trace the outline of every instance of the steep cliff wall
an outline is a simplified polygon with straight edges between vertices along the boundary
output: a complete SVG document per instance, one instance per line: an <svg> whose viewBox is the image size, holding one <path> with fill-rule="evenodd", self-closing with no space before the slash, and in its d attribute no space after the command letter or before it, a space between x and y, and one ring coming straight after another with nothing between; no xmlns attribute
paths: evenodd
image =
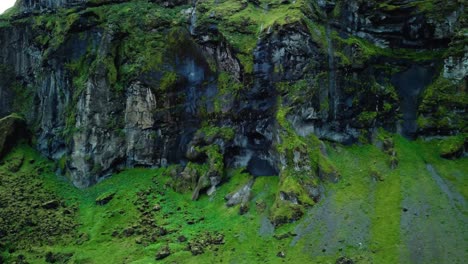
<svg viewBox="0 0 468 264"><path fill-rule="evenodd" d="M254 175L280 174L281 179L278 203L311 204L317 196L317 180L336 180L339 174L328 161L317 138L348 144L372 139L376 129L380 127L412 137L419 135L446 135L466 131L466 77L467 73L466 18L463 5L456 1L391 1L384 3L369 1L111 1L24 1L17 2L18 12L3 16L0 21L0 115L18 111L25 116L35 135L37 149L60 164L59 172L67 175L77 187L88 187L121 168L139 166L151 167L182 164L174 178L198 182L194 192L195 199L201 190L215 187L223 180L225 167L244 167ZM306 144L316 146L308 150ZM294 209L287 217L294 217Z"/></svg>

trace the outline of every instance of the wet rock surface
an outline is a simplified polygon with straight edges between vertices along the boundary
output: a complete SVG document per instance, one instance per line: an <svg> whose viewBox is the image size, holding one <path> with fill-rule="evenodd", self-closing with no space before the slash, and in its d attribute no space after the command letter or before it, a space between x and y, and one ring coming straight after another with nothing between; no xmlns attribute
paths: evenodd
<svg viewBox="0 0 468 264"><path fill-rule="evenodd" d="M379 126L413 137L421 133L452 133L460 128L463 103L452 109L449 124L437 121L437 132L432 123L423 123L427 127L422 129L418 113L421 95L439 73L437 65L444 64L444 76L459 84L465 74L466 55L458 50L461 42L456 37L450 57L442 58L436 54L422 58L427 53L432 55L434 48L445 49L463 22L459 6L452 1L439 9L446 17L437 16L433 9L414 1L382 5L352 1L341 4L320 1L299 9L306 24L287 16L284 24L265 27L260 25L260 38L254 41L248 55L231 39L232 29L222 27L230 17L221 17L205 3L196 4L186 1L151 1L146 7L162 13L172 12L181 5L193 4L186 26L197 30L189 33L181 27L170 29L164 26L185 13L174 13L174 18L159 18L140 34L155 37L163 33L169 37L163 48L158 47L158 63L141 70L136 57L146 60L145 55L129 53L125 46L134 36L125 27L125 18L119 22L97 16L92 6L104 11L119 3L131 5L126 1L60 1L24 0L17 4L27 20L31 13L65 19L57 8L78 7L76 17L71 17L63 39L54 35L45 37L51 29L50 25L39 23L33 31L29 22L20 22L0 28L0 36L3 50L0 54L1 70L0 96L1 116L13 112L18 99L32 106L33 111L24 110L28 124L35 124L34 133L38 138L37 147L42 153L55 160L64 159L63 171L71 174L74 184L79 187L87 187L110 175L116 169L139 166L150 167L192 161L196 152L189 152L201 123L207 122L214 126L231 128L234 132L233 140L219 144L226 167L245 167L254 175L276 175L280 173L280 160L273 146L279 142L276 116L279 97L289 109L287 116L297 134L305 136L315 133L319 138L348 144L369 136L372 129ZM324 31L308 27L307 22L323 25ZM382 47L406 50L390 55ZM295 6L296 2L286 1L272 7ZM242 34L251 34L247 25L238 27ZM422 111L426 119L439 119ZM238 8L239 13L249 6L248 2ZM82 70L80 64L93 66ZM252 1L253 7L263 5ZM16 87L26 87L21 92Z"/></svg>
<svg viewBox="0 0 468 264"><path fill-rule="evenodd" d="M371 143L380 128L412 138L420 136L455 136L466 132L466 90L467 60L465 40L466 17L463 4L458 1L261 1L222 1L20 0L16 9L0 18L0 117L19 112L25 121L10 117L0 120L0 159L23 137L27 126L32 132L36 149L57 163L56 168L45 168L18 155L1 165L6 181L0 185L6 195L0 202L0 210L11 218L1 218L0 235L10 240L29 238L24 230L33 230L38 236L31 241L41 244L57 241L59 232L75 236L74 216L76 208L49 194L34 179L52 170L67 177L79 188L88 188L127 168L169 168L164 173L172 178L165 186L189 195L194 202L221 199L225 211L238 213L252 221L252 214L259 213L259 236L271 238L280 226L304 219L293 233L276 234L275 240L301 246L315 256L332 256L335 263L372 262L366 254L362 259L345 257L347 249L394 256L417 263L446 259L457 261L465 256L450 249L465 241L452 230L463 229L464 198L429 164L407 175L406 153L397 153L395 142L389 137L378 139L383 163L370 158L361 167L370 166L363 171L353 171L356 182L341 182L343 175L350 176L340 162L335 163L327 148L340 149L342 144ZM192 255L200 256L224 243L225 234L210 230L194 238L180 231L183 225L195 229L209 220L205 215L184 214L182 207L173 212L162 188L142 188L134 201L137 218L102 234L143 247L156 243L167 244L170 238L183 244ZM118 191L92 197L91 203L106 213L104 218L119 221L129 215L125 210L111 210L111 205L121 203L124 195ZM253 201L255 180L263 176L277 176L274 197ZM255 177L218 196L219 189L231 179L230 169L243 169ZM456 163L467 154L464 139L441 149L440 155ZM172 258L173 244L152 250L152 259ZM392 229L383 241L375 222L382 222L394 228L401 213L399 230ZM347 197L335 191L325 192L324 187L331 183L347 185L343 189L356 191ZM96 240L87 230L74 238L78 246ZM292 256L285 247L276 249L271 256L289 261ZM453 234L453 240L431 245L430 241L443 236L444 232ZM61 262L61 253L48 252L45 260ZM426 183L420 192L413 191L414 178ZM32 175L22 175L24 166L39 166ZM178 226L165 222L175 214L182 218ZM451 205L446 207L430 197L434 192L439 199ZM33 209L30 217L20 212L29 205ZM382 185L392 189L388 196L382 197ZM446 226L443 215L456 215ZM235 238L242 244L246 235L241 232ZM384 216L380 209L399 212ZM360 196L360 188L365 189L368 196ZM47 213L44 222L36 219ZM411 252L395 251L407 247ZM15 256L21 264L23 255ZM20 208L15 213L10 205Z"/></svg>

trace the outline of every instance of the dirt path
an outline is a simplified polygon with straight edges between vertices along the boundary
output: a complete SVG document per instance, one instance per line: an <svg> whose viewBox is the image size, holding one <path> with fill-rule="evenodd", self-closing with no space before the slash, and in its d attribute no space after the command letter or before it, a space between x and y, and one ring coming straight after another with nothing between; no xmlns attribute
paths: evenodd
<svg viewBox="0 0 468 264"><path fill-rule="evenodd" d="M369 215L370 208L369 203L373 198L372 196L362 199L351 199L344 203L338 202L341 198L337 196L335 191L329 191L326 197L323 198L322 202L312 209L301 223L296 227L295 232L298 235L291 241L291 246L295 246L302 240L305 251L310 253L313 257L322 256L339 255L344 253L346 249L363 250L369 246L369 233L371 221Z"/></svg>
<svg viewBox="0 0 468 264"><path fill-rule="evenodd" d="M403 196L401 222L400 221L402 238L407 246L401 255L401 261L411 261L411 263L464 263L468 256L466 249L467 247L467 232L468 224L466 216L466 203L461 195L449 187L443 179L436 171L432 165L426 164L426 170L422 170L411 177L402 177L403 186L402 187Z"/></svg>

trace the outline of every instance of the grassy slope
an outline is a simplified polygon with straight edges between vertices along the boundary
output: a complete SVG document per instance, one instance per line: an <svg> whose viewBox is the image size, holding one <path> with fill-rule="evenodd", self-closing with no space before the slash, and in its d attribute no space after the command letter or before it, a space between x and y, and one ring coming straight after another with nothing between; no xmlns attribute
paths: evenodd
<svg viewBox="0 0 468 264"><path fill-rule="evenodd" d="M256 210L256 202L272 205L278 182L277 177L261 177L256 180L249 212L243 216L238 215L239 208L225 208L224 196L247 181L250 176L236 172L231 180L222 186L213 197L202 196L198 202L192 202L189 194L177 194L164 184L170 179L163 175L163 170L139 169L127 170L86 190L76 190L54 176L48 162L27 146L20 146L5 159L7 165L9 159L20 153L25 156L25 160L36 159L35 164L23 163L22 172L35 169L39 166L45 168L42 180L45 188L62 197L70 205L78 205L77 220L80 234L88 239L72 239L53 246L34 246L30 249L13 252L11 258L23 253L30 263L44 263L45 252L73 253L70 263L152 263L158 249L168 244L173 254L161 262L167 263L212 263L217 262L240 263L334 263L340 256L348 256L361 263L461 263L467 256L467 244L466 205L449 197L459 193L467 199L467 158L451 161L438 158L438 147L437 143L411 142L396 137L396 148L401 162L395 171L388 168L386 155L372 145L329 148L330 157L342 174L340 183L325 185L325 197L299 222L284 226L272 233L265 218L269 211ZM113 237L112 233L136 225L141 216L134 204L140 190L146 190L151 187L154 195L149 199L150 205L160 204L163 209L153 214L157 224L166 228L170 234L156 238L156 242L147 245L135 243L141 235ZM189 241L206 233L223 233L225 244L208 246L203 255L193 256L187 249L187 242L178 242L177 238L183 234ZM445 193L426 168L426 163L431 163L452 194ZM95 205L95 199L102 194L115 191L115 196L106 206ZM271 236L281 234L292 232L298 235L279 240ZM382 175L383 181L377 181L370 176L377 171ZM275 255L282 250L287 257L281 259ZM193 218L194 224L186 223Z"/></svg>

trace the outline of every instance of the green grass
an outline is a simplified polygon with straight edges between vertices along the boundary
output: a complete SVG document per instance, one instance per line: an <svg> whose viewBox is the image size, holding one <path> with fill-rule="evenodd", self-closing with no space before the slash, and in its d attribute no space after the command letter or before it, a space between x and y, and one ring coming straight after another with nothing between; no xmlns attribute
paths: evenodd
<svg viewBox="0 0 468 264"><path fill-rule="evenodd" d="M53 174L56 166L25 145L19 146L6 157L0 168L1 177L13 177L11 173L4 172L18 156L25 160L17 175L34 175L35 171L41 171L39 180L46 191L56 196L70 208L75 208L76 233L50 244L31 244L28 249L18 249L11 253L4 252L3 257L10 261L23 254L30 263L44 263L45 252L62 253L73 253L70 263L150 263L159 249L168 244L172 254L160 263L209 263L216 262L253 263L334 263L340 256L346 256L360 263L392 263L407 262L411 257L412 233L408 233L400 224L406 213L402 209L409 201L422 199L433 207L429 220L413 227L415 232L422 232L424 241L433 232L448 232L449 237L443 239L443 243L433 242L436 247L446 252L456 250L451 256L433 255L423 247L423 259L429 263L463 258L465 253L455 242L459 241L464 227L459 225L453 214L457 209L466 216L466 208L458 206L454 209L449 207L449 200L426 171L426 163L432 164L445 183L468 199L467 159L447 160L440 157L439 142L410 141L394 135L395 146L399 159L399 166L392 171L389 167L389 155L372 145L354 146L327 146L330 161L342 175L338 183L324 183L325 193L321 201L305 211L305 215L297 222L283 225L272 232L262 230L262 222L273 213L271 208L277 200L277 193L281 186L279 177L257 177L253 186L249 210L245 215L239 215L239 206L226 208L224 197L245 184L251 176L238 170L228 172L226 182L220 186L213 196L201 195L199 201L192 201L190 192L178 193L168 186L172 179L166 175L166 169L127 169L85 190L75 189L66 180ZM207 233L224 235L225 245L207 245L204 254L194 256L187 250L188 242L179 242L178 237L184 235L189 242L205 237ZM156 225L168 231L167 235L159 236L151 243L145 235L153 229L142 225L142 219L154 219ZM107 205L96 205L96 199L110 193L116 193ZM123 231L134 226L141 227L147 231L126 237ZM139 209L144 206L146 200L149 208L158 205L162 208L157 211L150 211L146 217ZM275 256L281 251L285 253L285 259ZM292 236L288 237L287 233L297 233L299 238ZM286 235L284 239L277 239L272 236ZM378 179L373 177L378 172L382 177ZM440 221L447 222L448 226L440 225Z"/></svg>
<svg viewBox="0 0 468 264"><path fill-rule="evenodd" d="M262 214L257 214L255 202L261 200L269 207L274 199L278 178L274 177L259 178L253 186L255 197L249 204L250 210L246 215L240 216L238 207L226 208L224 196L241 186L248 175L237 172L232 175L230 180L219 189L213 197L201 196L200 201L192 202L190 193L180 194L169 188L167 184L170 178L163 176L164 169L155 170L149 169L128 169L90 188L83 190L74 189L68 182L58 180L52 172L54 165L41 157L29 147L20 146L10 156L22 154L26 160L36 159L35 165L25 163L21 170L25 172L37 169L36 165L47 168L43 175L44 188L58 195L69 205L76 205L78 209L76 221L80 224L78 228L78 236L87 237L82 242L76 243L80 238L66 240L52 246L31 245L31 250L6 254L5 257L14 257L22 253L30 263L43 263L45 252L74 253L70 263L118 263L124 260L134 263L145 263L152 262L157 249L165 244L169 245L173 254L167 258L167 262L178 261L185 263L204 263L213 259L225 259L240 260L255 259L260 260L266 257L270 250L262 247L263 243L280 244L270 237L264 238L262 243L255 246L245 241L253 241L257 239L260 221ZM146 246L137 244L136 239L140 236L122 237L112 237L114 230L119 232L137 223L141 216L134 204L139 192L150 188L155 195L150 198L150 204L160 204L162 209L153 216L156 222L174 233L159 238L156 242ZM187 244L177 242L177 236L184 235L189 240L196 238L206 232L219 232L225 235L225 246L216 246L219 250L206 249L206 254L195 256L185 250ZM115 193L114 198L107 204L102 206L96 205L96 199L106 193ZM187 224L188 219L203 220L192 225ZM273 254L270 259L278 258Z"/></svg>

